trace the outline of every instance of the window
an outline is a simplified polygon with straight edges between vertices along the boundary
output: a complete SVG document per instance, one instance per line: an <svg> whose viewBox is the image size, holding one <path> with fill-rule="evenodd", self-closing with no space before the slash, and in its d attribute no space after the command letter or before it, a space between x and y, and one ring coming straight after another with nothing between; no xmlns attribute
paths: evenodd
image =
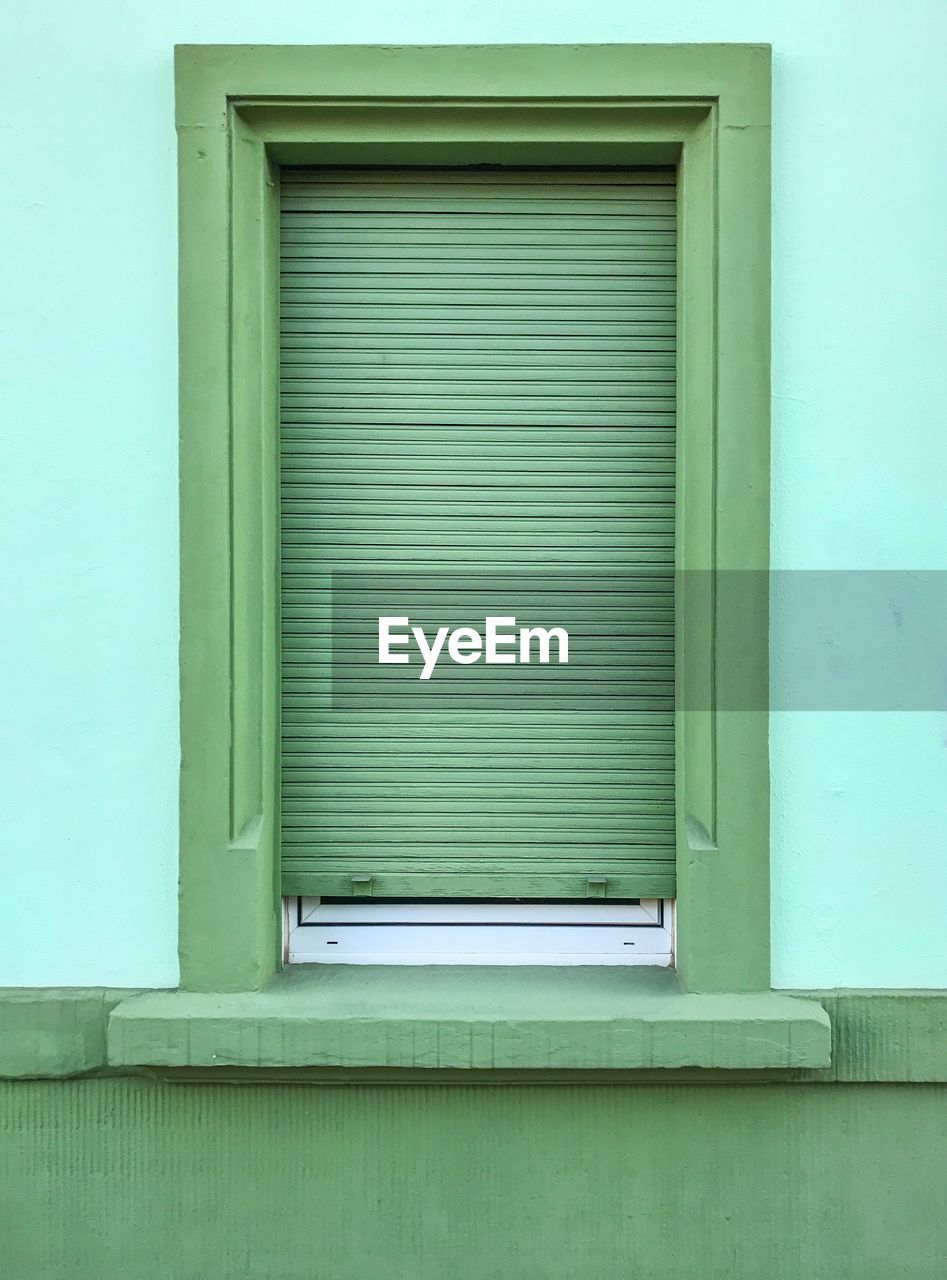
<svg viewBox="0 0 947 1280"><path fill-rule="evenodd" d="M651 965L666 967L673 963L673 903L660 900L644 900L622 903L548 901L462 901L446 899L401 899L371 900L294 898L287 902L287 960L291 963L424 964L486 964Z"/></svg>
<svg viewBox="0 0 947 1280"><path fill-rule="evenodd" d="M767 583L768 553L768 208L769 52L753 46L184 50L179 53L178 112L181 151L182 689L181 961L184 986L210 990L259 988L280 964L280 858L283 796L287 829L306 830L293 824L291 783L280 741L281 655L291 663L280 627L279 323L280 193L284 175L313 192L313 173L468 171L514 174L658 174L677 183L673 649L673 837L657 819L649 865L595 856L562 840L561 809L534 815L556 839L558 866L542 846L529 869L508 854L523 815L510 812L496 860L467 849L396 874L388 828L363 824L354 840L299 840L283 869L282 890L292 896L347 897L369 877L372 897L584 899L605 879L605 902L665 899L675 884L678 924L676 963L685 991L748 991L768 987ZM758 585L724 608L715 588L721 574L744 573ZM634 570L666 573L668 544L652 544L659 558ZM340 529L346 515L315 492L314 499ZM533 712L517 707L512 728L520 732ZM337 804L334 837L352 823ZM733 921L727 947L719 944L722 919ZM647 549L630 531L622 552ZM421 823L426 835L437 829L428 808ZM356 572L335 586L357 592ZM412 667L392 665L384 680ZM328 523L313 532L326 545ZM451 676L434 672L435 690Z"/></svg>
<svg viewBox="0 0 947 1280"><path fill-rule="evenodd" d="M676 191L671 169L518 169L478 166L458 169L283 169L281 176L281 842L284 885L323 894L394 894L577 896L593 883L603 898L674 892L674 582ZM470 939L507 952L526 936L529 954L579 954L615 935L600 906L567 909L571 922L545 925L525 901L514 925L448 926L435 901L425 910L359 908L358 950L425 913L410 934L464 935L457 954L476 955ZM348 959L351 927L325 944ZM433 644L461 627L463 646ZM309 956L290 937L290 958ZM399 618L402 652L391 653ZM367 910L394 922L382 930ZM484 921L503 910L484 903Z"/></svg>

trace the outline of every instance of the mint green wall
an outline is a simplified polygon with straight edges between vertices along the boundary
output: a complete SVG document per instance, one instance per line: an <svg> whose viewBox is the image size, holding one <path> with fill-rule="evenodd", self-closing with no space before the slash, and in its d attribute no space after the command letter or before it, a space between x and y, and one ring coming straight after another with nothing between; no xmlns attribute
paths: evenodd
<svg viewBox="0 0 947 1280"><path fill-rule="evenodd" d="M942 488L947 462L941 367L945 348L947 245L941 226L947 183L940 155L947 108L942 60L947 14L941 0L877 3L668 0L443 4L365 0L319 7L296 0L167 0L164 4L50 1L4 8L0 89L8 174L0 208L4 268L0 323L6 339L3 598L16 625L6 628L1 697L10 744L4 769L0 984L163 985L176 982L176 634L175 187L170 47L176 42L767 41L774 45L774 563L783 568L946 568L947 534ZM945 816L947 715L796 713L773 716L774 981L785 986L947 986ZM793 642L776 605L773 665Z"/></svg>

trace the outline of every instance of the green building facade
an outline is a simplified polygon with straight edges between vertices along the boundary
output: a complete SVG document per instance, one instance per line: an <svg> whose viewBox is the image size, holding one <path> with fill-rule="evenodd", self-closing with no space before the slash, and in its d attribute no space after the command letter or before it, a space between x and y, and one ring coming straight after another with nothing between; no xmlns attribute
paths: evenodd
<svg viewBox="0 0 947 1280"><path fill-rule="evenodd" d="M7 500L6 843L0 900L0 1259L9 1279L560 1280L942 1277L947 1269L944 1217L947 1039L942 678L944 521L942 168L935 160L947 114L939 6L723 4L432 7L357 3L330 15L288 1L257 13L207 1L153 11L100 1L5 17L5 116L13 161L4 194ZM673 964L285 964L296 898L373 909L385 899L612 904L674 900ZM519 699L458 664L419 713L420 682L381 685L338 665L347 621L383 611L371 591L408 573L419 609L458 572L509 602L538 565L556 605L586 619L593 665L532 695L535 666L518 667ZM603 605L582 603L598 576L645 575Z"/></svg>

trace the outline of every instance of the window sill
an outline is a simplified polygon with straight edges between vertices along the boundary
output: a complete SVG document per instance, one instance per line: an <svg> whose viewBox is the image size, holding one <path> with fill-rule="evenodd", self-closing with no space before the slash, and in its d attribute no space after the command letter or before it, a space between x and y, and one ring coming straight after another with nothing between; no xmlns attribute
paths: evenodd
<svg viewBox="0 0 947 1280"><path fill-rule="evenodd" d="M290 968L264 991L231 994L154 992L129 997L112 1010L108 1031L108 1058L110 1067L299 1068L303 1067L564 1070L698 1068L744 1070L825 1068L831 1063L830 1018L817 1000L777 994L696 994L680 992L674 972L659 969L594 967L558 968L312 966Z"/></svg>

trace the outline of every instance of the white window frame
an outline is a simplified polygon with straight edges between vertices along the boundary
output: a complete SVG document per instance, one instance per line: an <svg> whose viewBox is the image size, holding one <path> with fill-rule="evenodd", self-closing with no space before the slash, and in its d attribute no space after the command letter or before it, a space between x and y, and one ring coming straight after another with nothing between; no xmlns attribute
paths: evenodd
<svg viewBox="0 0 947 1280"><path fill-rule="evenodd" d="M284 898L284 958L287 963L410 965L645 965L673 967L675 946L674 900L529 902L355 899L342 901L305 897Z"/></svg>

